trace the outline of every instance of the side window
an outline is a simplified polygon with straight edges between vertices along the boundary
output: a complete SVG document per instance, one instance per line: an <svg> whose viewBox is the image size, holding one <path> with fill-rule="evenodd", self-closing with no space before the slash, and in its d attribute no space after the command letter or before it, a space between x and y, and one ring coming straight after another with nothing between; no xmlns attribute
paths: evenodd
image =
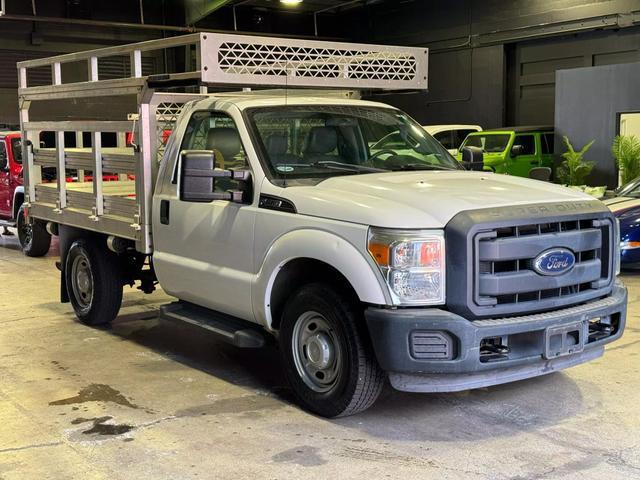
<svg viewBox="0 0 640 480"><path fill-rule="evenodd" d="M18 164L22 164L22 143L20 138L13 138L11 141L11 147L13 158L14 161Z"/></svg>
<svg viewBox="0 0 640 480"><path fill-rule="evenodd" d="M454 147L453 148L459 149L463 142L470 133L475 132L475 130L472 130L466 129L464 130L457 130L454 132L454 136L453 143Z"/></svg>
<svg viewBox="0 0 640 480"><path fill-rule="evenodd" d="M546 133L546 134L541 135L542 154L553 154L554 152L554 134L550 133Z"/></svg>
<svg viewBox="0 0 640 480"><path fill-rule="evenodd" d="M515 137L514 146L521 145L523 149L522 155L535 155L535 139L534 135L519 135Z"/></svg>
<svg viewBox="0 0 640 480"><path fill-rule="evenodd" d="M181 150L214 150L216 167L224 169L243 169L248 167L248 161L235 123L231 117L225 113L212 111L203 111L194 113L189 121L181 146ZM235 187L235 181L221 178L216 184L216 191L223 192ZM177 183L177 171L179 167L177 163L173 178L173 183Z"/></svg>
<svg viewBox="0 0 640 480"><path fill-rule="evenodd" d="M0 170L4 170L8 168L8 159L6 147L4 140L3 138L1 141L0 139Z"/></svg>
<svg viewBox="0 0 640 480"><path fill-rule="evenodd" d="M452 131L444 131L435 134L434 137L438 142L442 144L444 148L449 149L458 148L454 144L452 137Z"/></svg>

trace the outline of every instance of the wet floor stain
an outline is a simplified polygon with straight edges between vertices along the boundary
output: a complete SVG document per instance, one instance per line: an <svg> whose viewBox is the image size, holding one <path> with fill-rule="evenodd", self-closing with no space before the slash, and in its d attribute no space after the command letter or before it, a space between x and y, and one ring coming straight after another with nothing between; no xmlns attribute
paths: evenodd
<svg viewBox="0 0 640 480"><path fill-rule="evenodd" d="M134 429L134 426L126 424L120 424L106 423L114 418L110 416L103 416L105 417L91 418L78 418L70 422L75 425L85 423L92 422L92 425L89 429L82 431L82 434L87 435L112 436L124 434Z"/></svg>
<svg viewBox="0 0 640 480"><path fill-rule="evenodd" d="M309 446L301 446L299 447L295 447L291 449L283 451L273 456L272 460L277 463L285 463L296 464L305 467L310 467L323 465L328 462L320 456L318 448Z"/></svg>
<svg viewBox="0 0 640 480"><path fill-rule="evenodd" d="M109 402L135 409L140 407L132 403L123 395L119 391L114 389L108 385L102 384L91 384L80 390L76 396L50 402L49 405L69 405L90 402Z"/></svg>
<svg viewBox="0 0 640 480"><path fill-rule="evenodd" d="M232 414L246 414L250 412L256 414L260 412L276 410L284 407L287 405L275 398L263 395L252 395L248 396L223 399L207 404L192 407L176 411L174 417L195 417L205 415Z"/></svg>

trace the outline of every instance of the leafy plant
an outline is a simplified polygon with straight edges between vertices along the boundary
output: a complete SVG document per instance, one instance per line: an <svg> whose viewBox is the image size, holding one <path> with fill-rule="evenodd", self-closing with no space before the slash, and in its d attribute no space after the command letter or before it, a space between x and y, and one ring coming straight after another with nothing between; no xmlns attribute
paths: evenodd
<svg viewBox="0 0 640 480"><path fill-rule="evenodd" d="M628 135L621 136L619 135L615 137L612 147L612 152L622 176L622 185L640 176L640 139L634 135Z"/></svg>
<svg viewBox="0 0 640 480"><path fill-rule="evenodd" d="M579 185L584 185L586 182L586 178L592 171L594 163L584 160L584 155L595 141L593 140L583 147L580 151L576 151L566 136L564 136L563 140L568 150L561 155L565 159L558 168L556 174L557 178L562 184L574 186Z"/></svg>

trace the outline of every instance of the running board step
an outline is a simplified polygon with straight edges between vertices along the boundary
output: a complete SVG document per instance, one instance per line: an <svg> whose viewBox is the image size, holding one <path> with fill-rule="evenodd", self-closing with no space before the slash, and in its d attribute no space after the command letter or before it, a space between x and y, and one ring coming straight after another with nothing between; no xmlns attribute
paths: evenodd
<svg viewBox="0 0 640 480"><path fill-rule="evenodd" d="M258 327L248 322L217 312L185 302L180 301L160 306L160 318L188 323L202 328L212 333L221 340L231 344L239 348L262 348L266 342L265 336Z"/></svg>

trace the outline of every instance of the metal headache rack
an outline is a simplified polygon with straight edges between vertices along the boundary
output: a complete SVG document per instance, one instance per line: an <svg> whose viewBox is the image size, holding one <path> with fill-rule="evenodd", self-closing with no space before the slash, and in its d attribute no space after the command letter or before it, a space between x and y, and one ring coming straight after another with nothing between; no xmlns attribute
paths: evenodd
<svg viewBox="0 0 640 480"><path fill-rule="evenodd" d="M199 33L189 35L18 62L20 117L23 140L23 156L26 160L27 206L32 217L105 233L136 241L137 251L151 253L151 200L158 164L164 152L168 135L186 103L204 97L210 87L258 87L369 90L427 90L427 49L209 33ZM161 54L176 48L185 50L185 66L182 71L142 76L143 54ZM99 79L100 60L121 56L129 57L129 77ZM37 121L30 121L31 105L39 102L65 105L72 110L63 121L41 113ZM133 97L136 111L127 117L113 119L109 102L114 97ZM86 63L87 81L63 83L63 66ZM51 71L51 81L44 85L29 85L30 73L44 69ZM157 91L185 85L200 86L200 94L169 93ZM55 132L55 148L39 148L39 132ZM102 148L102 133L116 133L119 148ZM80 99L91 100L93 106L87 113L73 107ZM65 132L75 132L76 148L65 148ZM55 183L43 181L43 169L55 169ZM91 148L82 148L83 132L91 134ZM123 140L128 132L133 132L135 146L126 146ZM106 173L115 175L117 180L105 181ZM85 171L91 171L91 181L86 181ZM69 169L74 172L69 182Z"/></svg>

